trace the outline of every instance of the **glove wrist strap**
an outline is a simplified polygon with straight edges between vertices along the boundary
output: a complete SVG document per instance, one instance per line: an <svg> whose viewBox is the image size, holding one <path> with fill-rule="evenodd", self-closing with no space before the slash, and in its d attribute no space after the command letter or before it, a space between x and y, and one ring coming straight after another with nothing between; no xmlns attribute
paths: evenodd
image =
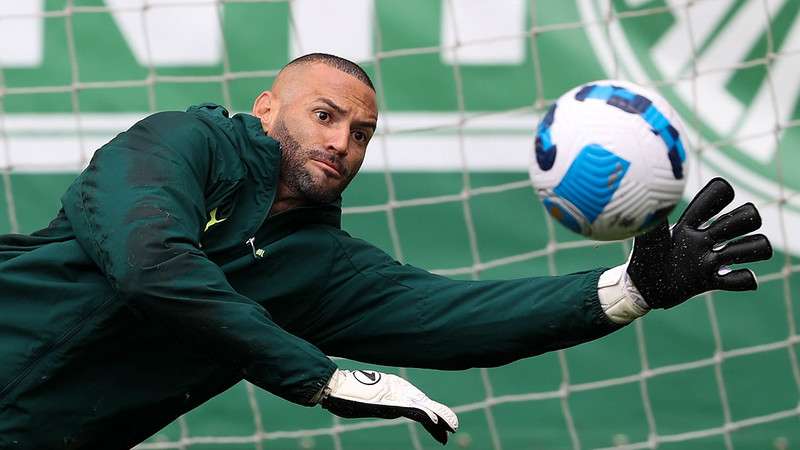
<svg viewBox="0 0 800 450"><path fill-rule="evenodd" d="M598 296L603 310L611 321L618 324L626 324L646 314L650 309L628 275L627 263L604 271L598 281Z"/></svg>
<svg viewBox="0 0 800 450"><path fill-rule="evenodd" d="M313 404L320 404L324 402L331 394L341 382L342 375L340 374L340 370L336 369L328 382L312 399Z"/></svg>

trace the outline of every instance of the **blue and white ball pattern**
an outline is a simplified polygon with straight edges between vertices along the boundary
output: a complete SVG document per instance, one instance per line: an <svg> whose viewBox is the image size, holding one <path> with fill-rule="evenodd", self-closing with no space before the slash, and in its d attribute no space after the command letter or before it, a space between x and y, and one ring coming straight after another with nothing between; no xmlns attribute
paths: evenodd
<svg viewBox="0 0 800 450"><path fill-rule="evenodd" d="M628 82L604 79L579 86L561 96L548 110L539 123L530 171L531 180L548 213L569 229L596 240L614 240L627 238L645 231L665 217L677 204L684 189L687 175L687 154L685 129L678 114L663 97L653 91Z"/></svg>

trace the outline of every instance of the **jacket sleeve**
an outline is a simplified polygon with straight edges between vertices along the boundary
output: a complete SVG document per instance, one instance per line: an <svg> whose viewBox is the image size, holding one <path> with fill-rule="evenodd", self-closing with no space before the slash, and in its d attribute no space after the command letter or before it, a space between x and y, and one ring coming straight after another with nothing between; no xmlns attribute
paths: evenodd
<svg viewBox="0 0 800 450"><path fill-rule="evenodd" d="M221 138L209 125L190 114L173 112L156 114L140 122L96 152L88 167L71 186L62 199L63 207L81 246L103 272L120 297L144 317L171 329L195 351L205 351L215 359L242 367L244 378L267 390L296 403L308 404L327 382L335 369L335 364L314 346L277 326L263 307L236 292L229 284L222 270L205 256L198 243L206 221L206 199L232 181L224 179L220 164L230 164L229 172L235 172L231 158L220 154L216 146Z"/></svg>
<svg viewBox="0 0 800 450"><path fill-rule="evenodd" d="M342 234L337 237L340 263L332 270L318 316L306 337L328 354L378 364L451 370L502 365L523 358L571 346L601 337L621 327L608 320L598 300L597 284L601 269L567 275L499 281L465 281L448 279L408 265L401 265L380 250L363 241Z"/></svg>

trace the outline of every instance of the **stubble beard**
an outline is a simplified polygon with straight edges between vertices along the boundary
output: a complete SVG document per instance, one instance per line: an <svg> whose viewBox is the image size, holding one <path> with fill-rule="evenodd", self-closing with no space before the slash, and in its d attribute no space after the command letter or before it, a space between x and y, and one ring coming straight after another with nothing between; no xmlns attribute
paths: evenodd
<svg viewBox="0 0 800 450"><path fill-rule="evenodd" d="M280 178L292 193L302 200L311 203L331 203L337 200L350 181L344 165L340 162L336 164L346 181L338 187L325 189L322 182L319 182L305 165L312 155L329 159L325 151L309 148L305 148L291 135L282 119L277 119L269 135L281 145L281 167Z"/></svg>

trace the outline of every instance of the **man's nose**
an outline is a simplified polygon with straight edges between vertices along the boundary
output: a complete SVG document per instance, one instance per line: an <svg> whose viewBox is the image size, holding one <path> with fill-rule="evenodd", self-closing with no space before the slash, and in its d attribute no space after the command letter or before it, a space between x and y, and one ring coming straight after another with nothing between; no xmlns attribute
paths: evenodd
<svg viewBox="0 0 800 450"><path fill-rule="evenodd" d="M346 153L349 145L350 133L348 127L338 127L330 132L328 136L328 141L327 145L329 149L338 153Z"/></svg>

